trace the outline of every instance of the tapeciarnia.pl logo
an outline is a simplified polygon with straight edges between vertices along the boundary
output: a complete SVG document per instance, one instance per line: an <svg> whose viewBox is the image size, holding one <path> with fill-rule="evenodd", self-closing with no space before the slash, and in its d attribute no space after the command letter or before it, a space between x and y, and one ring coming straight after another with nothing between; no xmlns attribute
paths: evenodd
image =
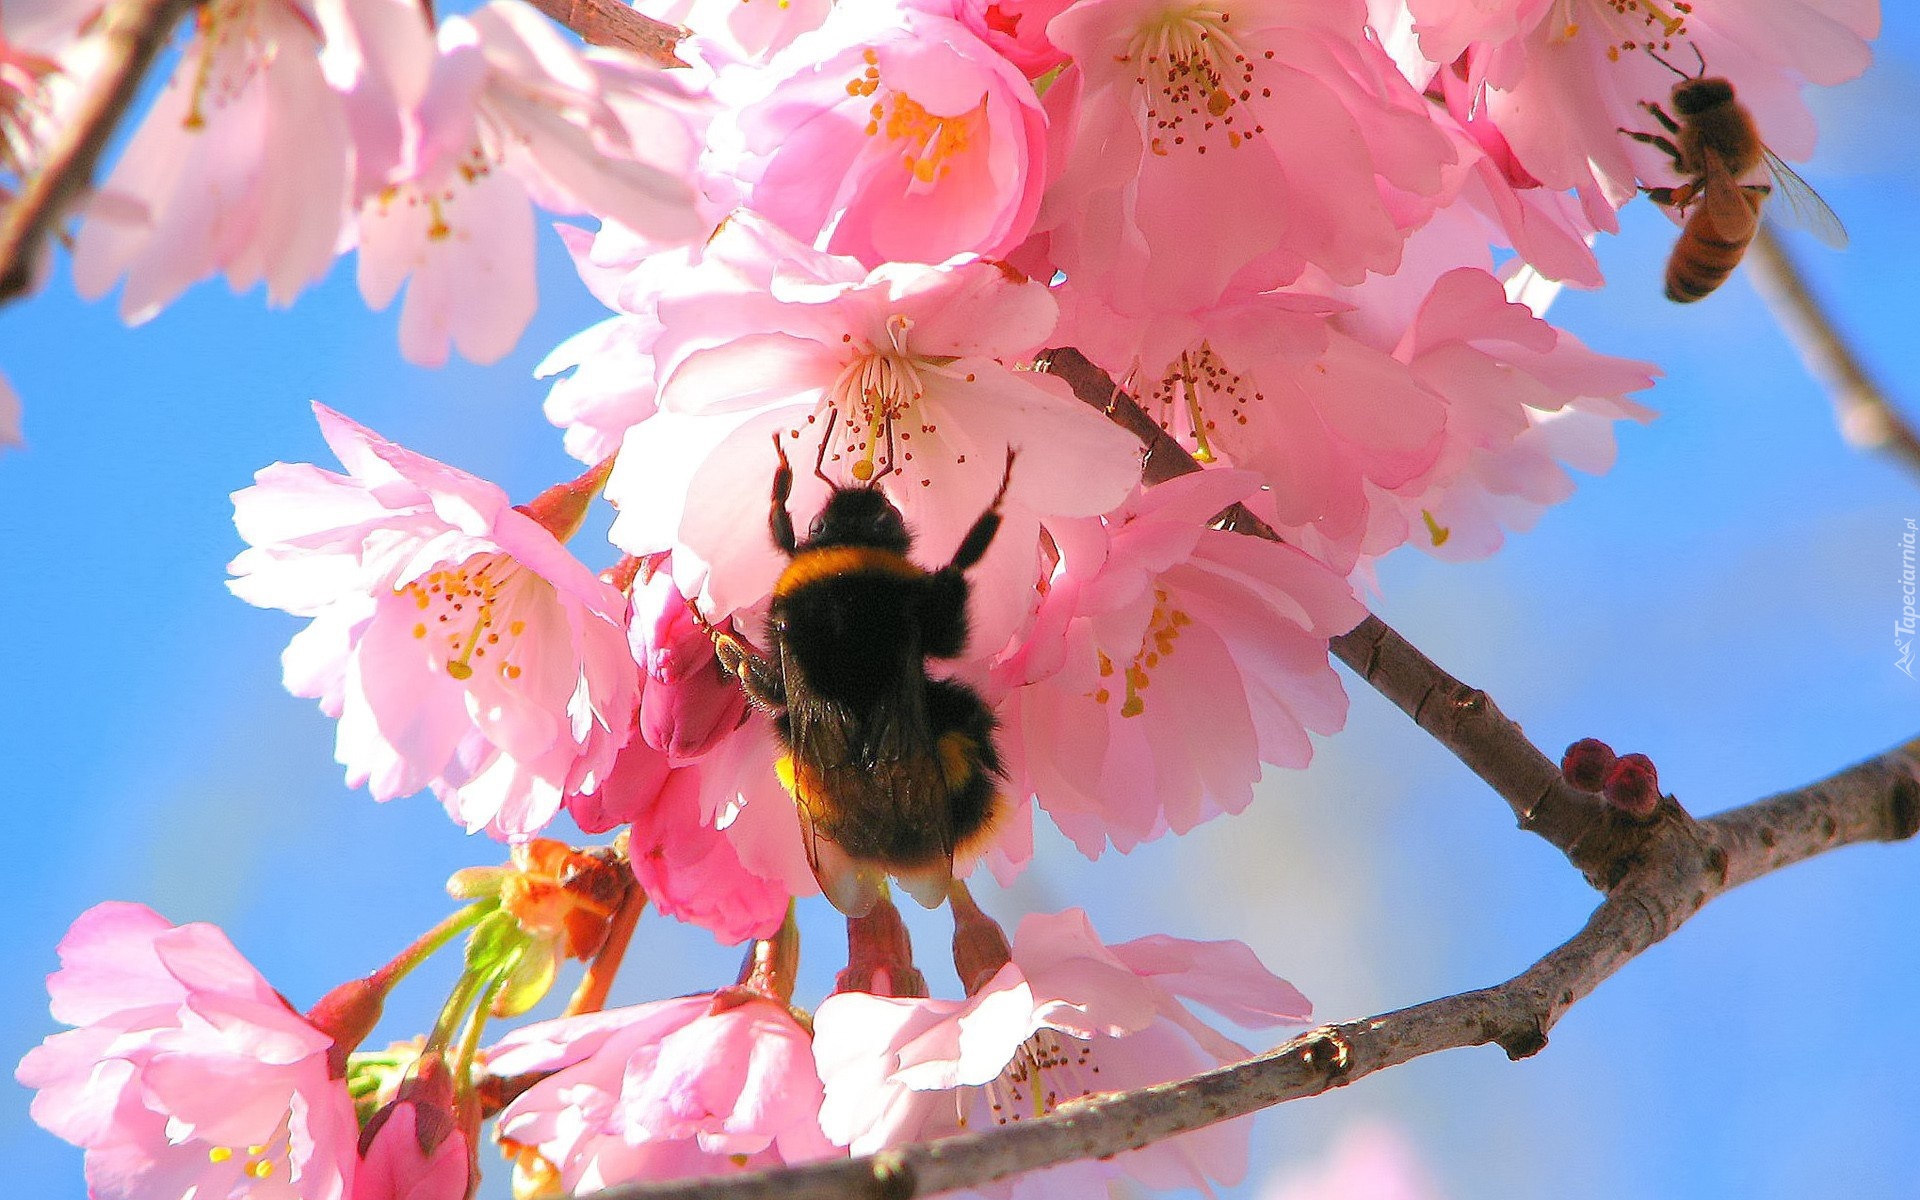
<svg viewBox="0 0 1920 1200"><path fill-rule="evenodd" d="M1902 596L1901 616L1894 625L1894 640L1896 652L1896 668L1913 679L1917 620L1916 611L1916 519L1907 517L1901 540L1901 557L1900 588Z"/></svg>

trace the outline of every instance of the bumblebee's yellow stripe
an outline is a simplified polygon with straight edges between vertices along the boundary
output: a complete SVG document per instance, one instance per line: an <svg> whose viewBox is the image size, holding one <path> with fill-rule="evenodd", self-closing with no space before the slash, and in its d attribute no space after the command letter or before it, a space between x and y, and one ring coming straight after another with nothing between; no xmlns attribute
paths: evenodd
<svg viewBox="0 0 1920 1200"><path fill-rule="evenodd" d="M977 741L963 733L955 731L942 735L938 740L936 749L943 780L949 792L958 792L971 778L974 771L973 760L979 749Z"/></svg>
<svg viewBox="0 0 1920 1200"><path fill-rule="evenodd" d="M874 573L905 579L922 579L927 573L899 555L884 549L860 546L832 546L802 551L793 558L777 580L773 595L782 598L811 584L837 575L855 573Z"/></svg>

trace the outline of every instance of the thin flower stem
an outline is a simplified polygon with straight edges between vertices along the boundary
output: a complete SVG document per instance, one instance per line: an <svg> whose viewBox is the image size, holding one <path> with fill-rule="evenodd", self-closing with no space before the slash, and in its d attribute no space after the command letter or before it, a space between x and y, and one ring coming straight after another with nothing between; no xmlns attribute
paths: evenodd
<svg viewBox="0 0 1920 1200"><path fill-rule="evenodd" d="M1896 409L1810 287L1803 273L1771 227L1763 223L1746 258L1754 283L1799 352L1810 373L1825 387L1834 409L1837 424L1846 442L1861 449L1884 452L1915 473L1920 473L1920 433Z"/></svg>
<svg viewBox="0 0 1920 1200"><path fill-rule="evenodd" d="M572 1016L599 1011L604 1008L612 983L617 975L638 922L647 904L647 893L635 882L630 884L610 920L605 940L567 1004L563 1015Z"/></svg>
<svg viewBox="0 0 1920 1200"><path fill-rule="evenodd" d="M498 906L497 901L488 899L476 902L451 914L418 938L386 964L367 978L382 994L389 990L402 978L461 933L469 929Z"/></svg>
<svg viewBox="0 0 1920 1200"><path fill-rule="evenodd" d="M117 0L107 6L101 20L105 48L89 88L35 170L0 216L0 305L23 295L40 274L41 257L57 226L91 186L96 166L111 136L134 99L142 79L177 24L201 0Z"/></svg>

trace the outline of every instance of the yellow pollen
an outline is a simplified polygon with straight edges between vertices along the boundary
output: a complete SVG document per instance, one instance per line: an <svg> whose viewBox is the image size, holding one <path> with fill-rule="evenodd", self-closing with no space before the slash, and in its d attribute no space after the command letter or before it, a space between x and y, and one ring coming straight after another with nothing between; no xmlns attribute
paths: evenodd
<svg viewBox="0 0 1920 1200"><path fill-rule="evenodd" d="M209 1148L208 1155L209 1161L216 1164L225 1162L233 1158L233 1151L230 1147L217 1146Z"/></svg>
<svg viewBox="0 0 1920 1200"><path fill-rule="evenodd" d="M1436 548L1444 545L1451 535L1450 528L1441 526L1430 511L1423 509L1421 514L1432 544Z"/></svg>
<svg viewBox="0 0 1920 1200"><path fill-rule="evenodd" d="M1124 718L1137 717L1145 712L1144 692L1151 685L1151 672L1173 653L1181 629L1192 623L1190 616L1180 609L1171 607L1171 597L1165 588L1155 587L1155 604L1139 649L1121 674L1126 688L1118 714ZM1104 651L1097 651L1099 676L1104 679L1115 674L1115 664ZM1089 696L1103 706L1111 701L1113 694L1106 686L1100 686Z"/></svg>
<svg viewBox="0 0 1920 1200"><path fill-rule="evenodd" d="M429 197L428 203L432 217L432 221L427 230L427 236L430 241L442 241L451 236L452 229L445 219L440 200L436 197Z"/></svg>
<svg viewBox="0 0 1920 1200"><path fill-rule="evenodd" d="M425 641L432 656L446 655L442 666L450 678L463 682L474 677L477 659L496 665L500 675L509 680L519 678L520 668L509 661L515 648L514 641L525 632L526 621L516 618L502 622L500 608L510 587L545 586L544 581L523 571L515 561L502 553L475 555L457 566L440 568L398 590L411 595L425 618L412 627L412 637ZM508 641L502 643L502 624Z"/></svg>
<svg viewBox="0 0 1920 1200"><path fill-rule="evenodd" d="M265 1179L272 1175L274 1170L274 1164L267 1160L258 1160L247 1164L242 1171L247 1175L257 1180Z"/></svg>
<svg viewBox="0 0 1920 1200"><path fill-rule="evenodd" d="M951 159L968 151L976 128L985 123L985 96L971 111L956 115L938 115L930 112L904 92L891 91L884 102L876 102L872 110L873 119L866 128L869 136L884 136L892 142L902 143L900 160L903 167L919 185L931 185L949 173ZM857 94L873 94L870 86ZM877 86L877 77L869 82Z"/></svg>

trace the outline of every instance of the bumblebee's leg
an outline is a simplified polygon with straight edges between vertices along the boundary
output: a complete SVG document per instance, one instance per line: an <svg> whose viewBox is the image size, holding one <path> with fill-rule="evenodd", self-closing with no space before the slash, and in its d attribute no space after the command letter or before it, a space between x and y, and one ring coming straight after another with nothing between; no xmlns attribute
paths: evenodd
<svg viewBox="0 0 1920 1200"><path fill-rule="evenodd" d="M988 508L975 522L956 551L947 569L963 571L975 565L986 553L1001 523L1000 506L1007 491L1016 454L1013 448L1009 447L1002 481Z"/></svg>
<svg viewBox="0 0 1920 1200"><path fill-rule="evenodd" d="M1003 480L989 507L970 529L948 565L930 574L922 586L917 614L923 653L932 658L953 658L963 653L967 639L966 607L969 589L963 572L984 557L1001 523L999 508L1007 489L1015 453L1010 447Z"/></svg>
<svg viewBox="0 0 1920 1200"><path fill-rule="evenodd" d="M772 438L778 459L778 467L773 481L770 510L770 526L775 546L790 557L798 547L794 529L787 507L793 484L793 473L780 442L780 434L776 431Z"/></svg>
<svg viewBox="0 0 1920 1200"><path fill-rule="evenodd" d="M711 640L719 666L738 680L750 701L763 710L777 714L786 708L786 699L783 680L777 667L740 638L711 624L690 599L688 609L697 625Z"/></svg>

